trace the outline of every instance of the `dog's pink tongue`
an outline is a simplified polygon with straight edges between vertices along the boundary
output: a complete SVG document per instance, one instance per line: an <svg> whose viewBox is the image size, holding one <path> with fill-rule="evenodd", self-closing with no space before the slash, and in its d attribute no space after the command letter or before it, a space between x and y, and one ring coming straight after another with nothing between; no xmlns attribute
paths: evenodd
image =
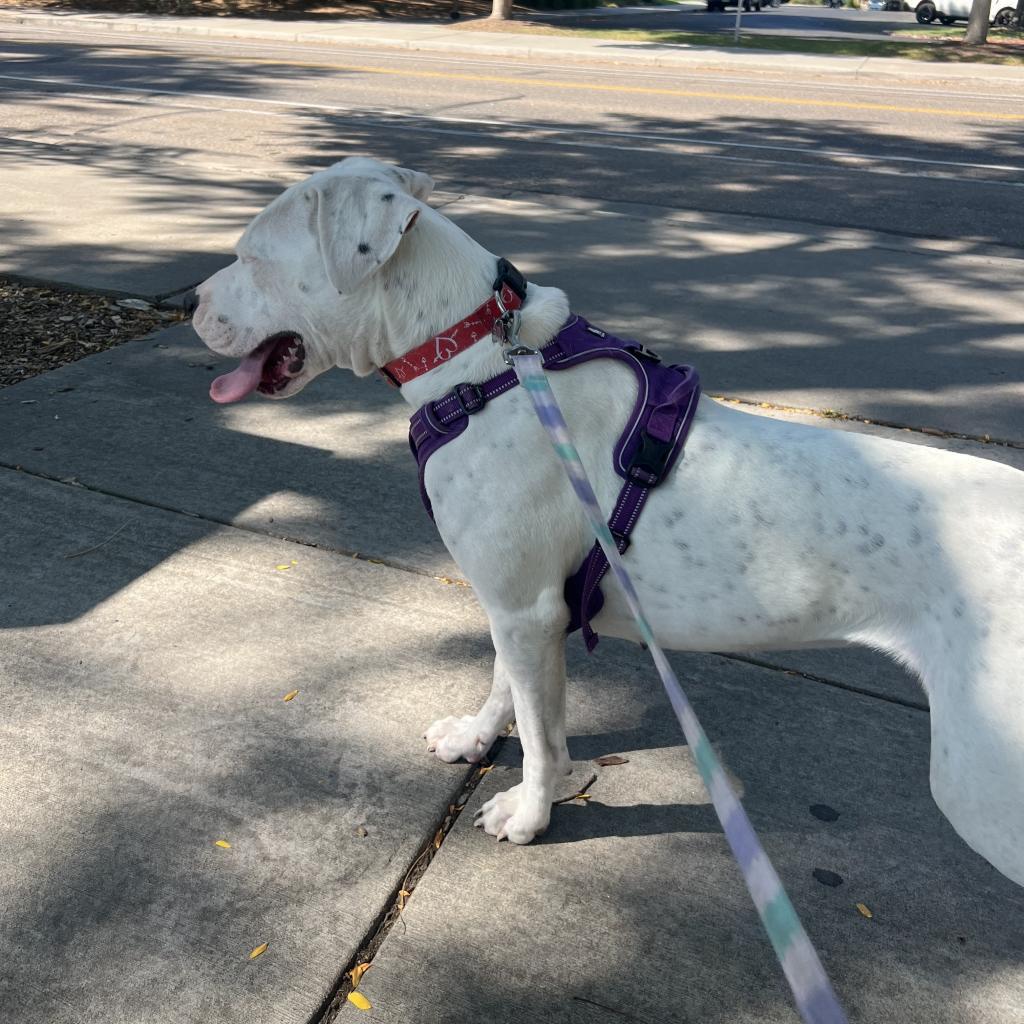
<svg viewBox="0 0 1024 1024"><path fill-rule="evenodd" d="M214 379L210 387L210 396L213 401L223 404L239 401L255 391L261 380L265 351L261 347L241 361L238 367L228 373Z"/></svg>

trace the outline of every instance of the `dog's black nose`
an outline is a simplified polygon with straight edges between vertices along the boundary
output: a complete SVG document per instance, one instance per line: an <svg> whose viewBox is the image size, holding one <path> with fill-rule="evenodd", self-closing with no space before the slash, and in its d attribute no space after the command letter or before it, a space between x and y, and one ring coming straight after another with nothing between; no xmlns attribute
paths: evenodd
<svg viewBox="0 0 1024 1024"><path fill-rule="evenodd" d="M183 301L183 308L186 314L191 317L195 312L199 305L200 300L195 290L191 290L185 297Z"/></svg>

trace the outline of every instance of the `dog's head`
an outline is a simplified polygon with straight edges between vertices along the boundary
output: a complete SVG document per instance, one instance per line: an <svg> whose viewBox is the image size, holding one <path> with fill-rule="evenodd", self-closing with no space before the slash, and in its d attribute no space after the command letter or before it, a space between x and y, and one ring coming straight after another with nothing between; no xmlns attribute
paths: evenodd
<svg viewBox="0 0 1024 1024"><path fill-rule="evenodd" d="M358 294L397 251L406 233L413 227L434 185L428 175L364 158L348 158L288 189L251 221L236 246L237 260L196 288L197 305L192 324L203 342L217 353L242 359L237 369L214 380L210 396L223 403L236 401L256 391L274 398L291 397L316 376L335 365L369 373L373 365L357 355L355 341L372 329L373 314Z"/></svg>

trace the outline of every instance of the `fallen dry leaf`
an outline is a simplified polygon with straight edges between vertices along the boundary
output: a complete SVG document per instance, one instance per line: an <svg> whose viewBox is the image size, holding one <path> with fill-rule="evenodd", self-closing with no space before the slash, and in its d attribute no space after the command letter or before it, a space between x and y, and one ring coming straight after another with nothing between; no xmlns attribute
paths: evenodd
<svg viewBox="0 0 1024 1024"><path fill-rule="evenodd" d="M258 958L268 949L269 943L265 942L252 950L249 955L249 959L252 960Z"/></svg>
<svg viewBox="0 0 1024 1024"><path fill-rule="evenodd" d="M372 1005L366 997L357 991L353 991L348 993L347 997L348 1001L355 1005L358 1009L366 1011L371 1009Z"/></svg>
<svg viewBox="0 0 1024 1024"><path fill-rule="evenodd" d="M478 768L478 772L480 776L487 774L493 770L493 765L489 765Z"/></svg>
<svg viewBox="0 0 1024 1024"><path fill-rule="evenodd" d="M439 829L435 835L433 843L435 850L439 848L443 840L443 830Z"/></svg>
<svg viewBox="0 0 1024 1024"><path fill-rule="evenodd" d="M357 964L355 968L348 973L354 988L358 987L363 975L372 965L367 962Z"/></svg>
<svg viewBox="0 0 1024 1024"><path fill-rule="evenodd" d="M225 849L231 849L231 844L225 840L221 840L215 841L214 845L220 848Z"/></svg>
<svg viewBox="0 0 1024 1024"><path fill-rule="evenodd" d="M586 801L591 798L591 794L581 792L574 795L573 799Z"/></svg>
<svg viewBox="0 0 1024 1024"><path fill-rule="evenodd" d="M368 830L364 826L360 825L355 830L355 834L360 837L364 837L368 836Z"/></svg>
<svg viewBox="0 0 1024 1024"><path fill-rule="evenodd" d="M300 691L296 689L286 694L283 698L284 701L290 701L294 699L298 695Z"/></svg>
<svg viewBox="0 0 1024 1024"><path fill-rule="evenodd" d="M446 576L442 576L440 577L434 577L434 579L446 585L466 587L470 585L464 580L450 578Z"/></svg>
<svg viewBox="0 0 1024 1024"><path fill-rule="evenodd" d="M620 765L628 763L629 759L616 755L607 755L594 759L594 761L598 766L611 766Z"/></svg>
<svg viewBox="0 0 1024 1024"><path fill-rule="evenodd" d="M402 889L399 893L399 909L404 910L406 901L411 894L408 890Z"/></svg>
<svg viewBox="0 0 1024 1024"><path fill-rule="evenodd" d="M869 919L873 918L873 913L865 904L861 903L857 903L856 906L859 912L865 917Z"/></svg>
<svg viewBox="0 0 1024 1024"><path fill-rule="evenodd" d="M279 564L274 567L279 571L284 571L289 570L293 567L289 564Z"/></svg>

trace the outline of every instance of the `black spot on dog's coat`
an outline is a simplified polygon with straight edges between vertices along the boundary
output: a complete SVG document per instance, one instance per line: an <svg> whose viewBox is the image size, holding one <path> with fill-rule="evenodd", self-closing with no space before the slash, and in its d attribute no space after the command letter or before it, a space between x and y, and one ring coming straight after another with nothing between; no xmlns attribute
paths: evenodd
<svg viewBox="0 0 1024 1024"><path fill-rule="evenodd" d="M370 252L370 247L366 242L358 244L358 252L361 254L366 254Z"/></svg>

